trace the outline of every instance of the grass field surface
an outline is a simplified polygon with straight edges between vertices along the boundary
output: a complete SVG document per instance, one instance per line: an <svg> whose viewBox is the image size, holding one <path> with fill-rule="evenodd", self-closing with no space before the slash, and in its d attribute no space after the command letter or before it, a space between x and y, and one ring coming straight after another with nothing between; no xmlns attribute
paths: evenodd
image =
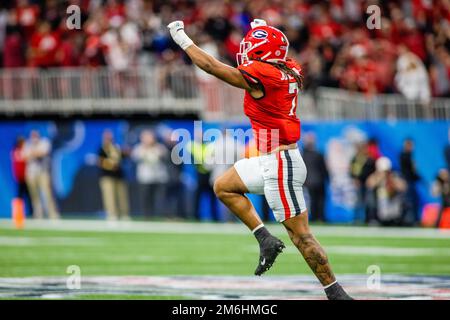
<svg viewBox="0 0 450 320"><path fill-rule="evenodd" d="M25 230L15 230L9 221L0 221L0 278L16 278L44 276L67 277L67 267L71 265L79 266L83 276L202 276L206 275L229 276L252 276L258 260L258 248L256 240L241 224L183 223L157 222L126 222L113 224L101 221L88 221L68 220L55 222L41 221L28 221ZM333 269L337 275L366 274L368 266L377 265L383 274L450 276L450 233L428 229L384 229L371 227L333 226L312 226L313 231L328 253ZM278 225L271 225L267 227L284 240L288 247L269 272L267 276L312 275L307 265L290 242L282 227ZM79 298L93 298L106 296L86 293Z"/></svg>

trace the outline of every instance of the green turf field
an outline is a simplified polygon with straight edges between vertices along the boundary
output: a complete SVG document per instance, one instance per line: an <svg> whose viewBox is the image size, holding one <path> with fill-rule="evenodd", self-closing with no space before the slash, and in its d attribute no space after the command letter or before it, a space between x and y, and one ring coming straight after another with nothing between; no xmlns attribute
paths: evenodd
<svg viewBox="0 0 450 320"><path fill-rule="evenodd" d="M56 227L51 230L36 229L15 230L3 224L0 228L0 277L54 276L65 275L67 266L77 264L85 275L251 275L258 260L258 249L255 239L240 226L230 226L230 230L214 224L202 225L202 229L211 228L210 232L196 232L194 227L184 231L174 232L179 224L174 224L174 230L167 231L158 231L158 227L137 232L132 229L96 230L85 231L79 230L60 230ZM368 265L378 265L386 273L450 275L450 237L432 233L422 234L420 230L405 237L400 237L404 229L395 229L386 234L371 228L366 228L340 227L338 233L333 232L333 227L317 227L317 237L325 248L336 273L355 274L366 273ZM285 253L280 256L275 266L269 272L274 275L301 274L309 274L309 269L277 225L271 227L289 245ZM158 223L169 229L171 224Z"/></svg>
<svg viewBox="0 0 450 320"><path fill-rule="evenodd" d="M102 221L65 221L52 223L47 221L28 221L25 230L15 230L9 221L0 221L0 282L33 277L45 282L50 277L60 277L62 285L68 276L67 267L74 265L79 266L83 277L90 278L112 276L217 276L247 276L251 279L258 260L258 248L255 238L240 224L181 223L159 222L126 222L112 225ZM313 226L313 231L328 253L333 269L337 275L352 275L367 276L367 267L377 265L383 274L394 275L425 275L450 276L450 233L428 229L390 229L344 226ZM267 279L291 275L307 275L317 285L307 265L290 242L280 225L268 225L269 229L282 238L288 246L267 275ZM108 294L112 287L107 287L101 292L95 289L102 285L92 284L92 288L78 294L77 299L115 298L140 299L167 299L193 297L183 295L181 291L127 291L127 294ZM9 287L3 283L3 288Z"/></svg>

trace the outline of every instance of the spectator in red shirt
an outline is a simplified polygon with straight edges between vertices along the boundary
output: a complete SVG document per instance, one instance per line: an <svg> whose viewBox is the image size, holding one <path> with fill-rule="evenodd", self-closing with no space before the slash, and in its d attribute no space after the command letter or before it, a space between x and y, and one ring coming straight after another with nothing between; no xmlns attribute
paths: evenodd
<svg viewBox="0 0 450 320"><path fill-rule="evenodd" d="M382 154L379 148L378 142L376 138L370 138L367 144L367 152L369 156L370 157L374 160L376 160L382 156Z"/></svg>
<svg viewBox="0 0 450 320"><path fill-rule="evenodd" d="M235 60L236 54L239 52L240 42L242 38L241 34L235 29L233 29L233 30L230 34L225 41L224 45L226 50L226 55L228 59L234 62Z"/></svg>
<svg viewBox="0 0 450 320"><path fill-rule="evenodd" d="M61 38L61 43L58 49L57 56L58 65L62 67L74 67L80 65L80 49L78 45L80 39L79 34L67 32L62 33Z"/></svg>
<svg viewBox="0 0 450 320"><path fill-rule="evenodd" d="M30 204L30 198L28 189L25 178L26 163L26 159L24 153L25 140L23 137L19 136L16 141L16 143L11 153L12 169L14 178L17 183L17 190L16 197L23 199L25 203Z"/></svg>
<svg viewBox="0 0 450 320"><path fill-rule="evenodd" d="M101 17L95 20L90 18L84 25L84 30L86 33L86 38L84 42L84 47L83 51L81 55L81 64L86 66L93 67L97 67L105 65L106 63L104 55L104 47L101 40L102 32L103 32L102 25Z"/></svg>
<svg viewBox="0 0 450 320"><path fill-rule="evenodd" d="M405 19L403 27L401 31L401 36L402 40L401 43L405 44L409 49L411 51L419 57L423 62L427 57L425 46L425 39L423 33L416 28L415 22L411 19Z"/></svg>
<svg viewBox="0 0 450 320"><path fill-rule="evenodd" d="M123 1L117 0L108 0L105 9L106 16L108 19L110 24L117 24L121 25L125 22L126 14L126 10Z"/></svg>
<svg viewBox="0 0 450 320"><path fill-rule="evenodd" d="M39 18L40 11L39 6L34 4L30 4L30 0L17 0L17 7L15 11L15 21L22 29L26 38L29 39L35 31L36 26Z"/></svg>
<svg viewBox="0 0 450 320"><path fill-rule="evenodd" d="M57 56L58 49L60 44L59 36L56 32L52 32L49 22L40 22L37 32L34 33L31 39L30 50L29 54L31 66L45 68L50 67L54 67L58 65Z"/></svg>
<svg viewBox="0 0 450 320"><path fill-rule="evenodd" d="M350 49L351 61L340 78L341 86L350 90L360 91L370 95L378 92L378 86L377 82L378 76L378 71L376 63L369 58L365 48L359 44L351 47Z"/></svg>
<svg viewBox="0 0 450 320"><path fill-rule="evenodd" d="M318 10L315 14L315 18L310 25L310 31L312 36L316 37L321 40L327 39L333 41L340 33L341 29L340 25L333 20L329 12L326 4L321 4L318 9Z"/></svg>
<svg viewBox="0 0 450 320"><path fill-rule="evenodd" d="M8 26L4 44L3 63L3 68L11 68L24 67L26 63L24 53L24 47L23 38L19 31L18 27L14 26Z"/></svg>

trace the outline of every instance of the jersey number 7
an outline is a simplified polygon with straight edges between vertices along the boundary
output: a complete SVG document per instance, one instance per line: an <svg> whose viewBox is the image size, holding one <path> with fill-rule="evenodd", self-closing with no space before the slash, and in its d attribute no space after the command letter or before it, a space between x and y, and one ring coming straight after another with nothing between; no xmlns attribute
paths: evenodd
<svg viewBox="0 0 450 320"><path fill-rule="evenodd" d="M291 82L293 83L289 83L289 94L295 94L294 98L292 100L292 106L289 113L289 116L294 116L297 104L298 90L298 86L297 82Z"/></svg>

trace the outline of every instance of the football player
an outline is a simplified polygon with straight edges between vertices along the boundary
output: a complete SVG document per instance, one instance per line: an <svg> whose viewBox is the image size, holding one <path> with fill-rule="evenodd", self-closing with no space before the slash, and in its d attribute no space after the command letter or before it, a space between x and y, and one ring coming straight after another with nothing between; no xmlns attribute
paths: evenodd
<svg viewBox="0 0 450 320"><path fill-rule="evenodd" d="M245 193L264 194L278 222L283 224L291 239L323 286L328 299L351 299L336 280L329 263L326 253L311 232L308 223L308 215L302 190L307 171L297 145L300 138L300 121L296 115L298 93L302 86L302 77L301 68L298 63L288 57L289 42L286 36L279 30L266 24L265 20L255 19L251 24L251 29L240 43L240 51L237 56L238 64L237 68L224 64L197 47L184 31L184 22L174 21L168 25L172 38L186 53L199 68L231 85L245 90L244 111L250 120L260 156L241 160L215 181L214 190L218 198L252 231L260 246L260 256L255 275L261 275L268 270L285 247L282 241L271 234L262 222Z"/></svg>

